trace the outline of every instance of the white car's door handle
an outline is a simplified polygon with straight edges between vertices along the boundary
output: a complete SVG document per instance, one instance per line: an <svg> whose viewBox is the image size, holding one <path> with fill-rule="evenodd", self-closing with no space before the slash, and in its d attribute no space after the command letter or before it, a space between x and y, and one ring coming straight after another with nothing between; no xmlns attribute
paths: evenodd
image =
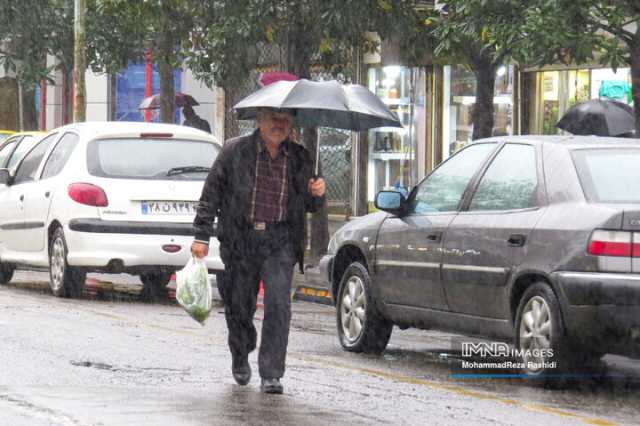
<svg viewBox="0 0 640 426"><path fill-rule="evenodd" d="M46 191L44 195L45 195L45 196L47 199L50 195L50 191Z"/></svg>
<svg viewBox="0 0 640 426"><path fill-rule="evenodd" d="M24 195L20 195L19 200L21 202L25 201L24 200Z"/></svg>

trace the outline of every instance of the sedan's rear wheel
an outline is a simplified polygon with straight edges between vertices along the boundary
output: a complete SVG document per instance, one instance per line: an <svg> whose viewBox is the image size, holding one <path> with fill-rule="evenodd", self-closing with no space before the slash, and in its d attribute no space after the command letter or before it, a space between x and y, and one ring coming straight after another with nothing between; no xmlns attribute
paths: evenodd
<svg viewBox="0 0 640 426"><path fill-rule="evenodd" d="M140 279L144 285L140 296L142 300L152 302L165 301L168 295L167 286L171 279L172 272L150 272L141 274Z"/></svg>
<svg viewBox="0 0 640 426"><path fill-rule="evenodd" d="M551 374L556 375L572 368L572 348L567 337L558 300L549 285L543 282L539 282L530 286L525 292L520 302L516 316L516 347L520 350L522 355L521 360L524 364L524 372L530 375L538 376Z"/></svg>
<svg viewBox="0 0 640 426"><path fill-rule="evenodd" d="M68 264L67 259L68 248L64 236L62 228L56 228L50 241L49 252L50 287L53 294L58 297L63 297L76 298L81 296L83 291L86 277L86 273L78 268L73 267Z"/></svg>
<svg viewBox="0 0 640 426"><path fill-rule="evenodd" d="M14 267L12 265L4 263L0 263L0 284L4 284L8 283L12 279L14 271Z"/></svg>
<svg viewBox="0 0 640 426"><path fill-rule="evenodd" d="M354 262L348 267L343 276L337 298L337 327L340 343L347 351L371 353L379 354L384 351L390 338L393 324L381 316L377 309L371 289L371 281L367 270L360 262Z"/></svg>

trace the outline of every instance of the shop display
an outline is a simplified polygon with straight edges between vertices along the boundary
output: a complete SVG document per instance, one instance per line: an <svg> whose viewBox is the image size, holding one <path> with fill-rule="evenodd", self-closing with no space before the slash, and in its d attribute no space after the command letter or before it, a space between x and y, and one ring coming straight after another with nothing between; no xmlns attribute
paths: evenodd
<svg viewBox="0 0 640 426"><path fill-rule="evenodd" d="M376 193L383 189L395 188L396 189L411 187L411 171L415 161L415 140L411 137L412 115L412 106L410 100L411 69L404 67L391 67L373 68L369 70L369 89L378 95L389 108L399 116L404 128L383 128L373 129L369 131L370 152L369 157L369 200L372 201Z"/></svg>

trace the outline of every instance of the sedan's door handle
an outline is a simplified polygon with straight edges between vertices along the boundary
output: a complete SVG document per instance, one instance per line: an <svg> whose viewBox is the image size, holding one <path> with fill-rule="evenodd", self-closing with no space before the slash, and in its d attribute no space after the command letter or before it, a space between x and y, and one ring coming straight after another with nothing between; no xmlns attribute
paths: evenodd
<svg viewBox="0 0 640 426"><path fill-rule="evenodd" d="M20 195L19 199L21 202L24 201L24 195Z"/></svg>
<svg viewBox="0 0 640 426"><path fill-rule="evenodd" d="M50 191L46 191L44 195L45 195L45 196L47 199L50 195Z"/></svg>
<svg viewBox="0 0 640 426"><path fill-rule="evenodd" d="M440 241L442 236L442 232L432 232L427 235L427 240L434 242L438 242Z"/></svg>
<svg viewBox="0 0 640 426"><path fill-rule="evenodd" d="M514 247L523 247L526 241L526 236L522 234L511 234L508 240L507 241L509 246Z"/></svg>

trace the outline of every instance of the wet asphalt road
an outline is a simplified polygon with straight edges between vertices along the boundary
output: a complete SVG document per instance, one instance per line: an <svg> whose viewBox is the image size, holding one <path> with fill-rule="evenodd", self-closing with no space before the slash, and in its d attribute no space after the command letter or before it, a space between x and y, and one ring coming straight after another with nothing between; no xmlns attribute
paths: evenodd
<svg viewBox="0 0 640 426"><path fill-rule="evenodd" d="M249 358L255 374L249 386L237 386L230 375L230 359L226 347L226 328L220 306L215 309L204 328L191 319L175 303L149 304L136 301L136 286L116 286L116 290L77 300L56 299L45 291L46 274L17 273L13 283L0 287L0 425L206 425L277 424L281 425L360 424L585 424L637 424L640 417L640 361L611 356L605 357L601 377L581 381L562 390L543 389L529 382L497 380L452 380L450 367L456 363L456 354L450 351L452 334L395 329L388 350L380 357L343 352L336 338L333 307L295 301L284 396L260 394L255 351ZM258 310L256 323L259 327L262 310Z"/></svg>

